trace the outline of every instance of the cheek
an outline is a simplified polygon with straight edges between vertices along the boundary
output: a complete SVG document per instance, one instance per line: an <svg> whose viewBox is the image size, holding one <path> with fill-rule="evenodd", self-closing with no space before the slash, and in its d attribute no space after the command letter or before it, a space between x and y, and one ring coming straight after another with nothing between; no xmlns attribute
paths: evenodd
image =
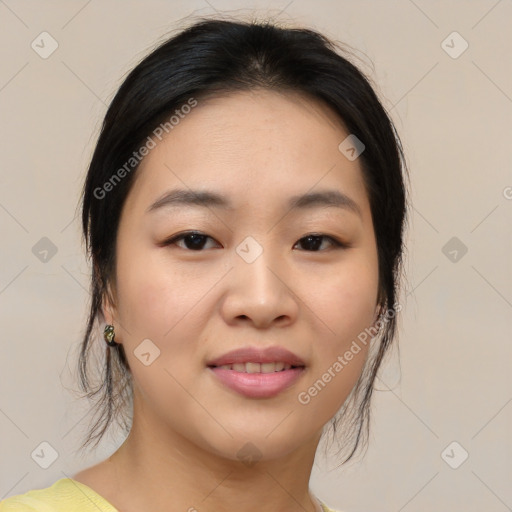
<svg viewBox="0 0 512 512"><path fill-rule="evenodd" d="M204 298L222 273L207 271L191 273L175 262L171 264L164 251L137 252L135 248L133 251L124 251L124 257L118 260L119 318L126 332L124 342L133 349L142 340L146 338L152 339L160 349L163 360L169 358L168 354L174 353L174 360L180 359L180 355L186 356L195 349L204 314Z"/></svg>
<svg viewBox="0 0 512 512"><path fill-rule="evenodd" d="M307 408L311 416L326 422L337 413L347 398L360 376L368 354L370 337L360 337L373 322L375 313L378 281L375 272L367 268L365 273L362 267L356 270L355 265L350 272L339 272L333 280L312 300L316 305L315 309L320 319L317 323L319 331L313 358L314 371L307 384L308 388L301 390L302 394L298 397L299 402Z"/></svg>
<svg viewBox="0 0 512 512"><path fill-rule="evenodd" d="M130 252L125 250L123 258L119 258L117 275L120 301L118 311L124 335L121 339L134 377L135 384L148 402L166 403L167 399L160 395L163 388L169 390L170 396L180 392L180 388L169 374L175 375L180 382L186 380L180 372L182 368L187 368L197 348L197 327L193 321L194 305L198 303L201 295L189 278L150 253L138 254L136 250ZM147 367L143 361L138 359L142 353L138 346L145 347L144 352L150 352L150 359L159 354ZM146 339L150 339L153 344L140 345Z"/></svg>
<svg viewBox="0 0 512 512"><path fill-rule="evenodd" d="M187 307L187 290L177 272L159 260L149 252L144 252L136 247L121 247L117 263L117 278L120 301L118 310L121 324L123 322L130 337L134 343L140 336L161 339L179 321Z"/></svg>
<svg viewBox="0 0 512 512"><path fill-rule="evenodd" d="M322 277L320 285L305 290L305 294L310 297L311 307L317 318L321 320L326 330L337 343L346 342L348 338L357 337L358 334L372 323L374 318L378 291L378 274L377 263L365 258L363 254L354 253L349 260L345 261L334 271L330 271L329 276Z"/></svg>
<svg viewBox="0 0 512 512"><path fill-rule="evenodd" d="M376 306L378 287L378 278L375 271L363 267L357 271L349 272L345 275L340 277L335 291L339 297L338 306L338 321L348 329L352 333L356 330L364 329L367 325L373 321Z"/></svg>
<svg viewBox="0 0 512 512"><path fill-rule="evenodd" d="M119 310L121 321L125 321L130 332L140 329L142 325L150 326L163 320L162 313L167 309L172 312L176 310L168 302L171 295L167 290L165 276L161 276L158 269L152 264L141 265L133 253L130 257L119 260L117 276L120 301Z"/></svg>

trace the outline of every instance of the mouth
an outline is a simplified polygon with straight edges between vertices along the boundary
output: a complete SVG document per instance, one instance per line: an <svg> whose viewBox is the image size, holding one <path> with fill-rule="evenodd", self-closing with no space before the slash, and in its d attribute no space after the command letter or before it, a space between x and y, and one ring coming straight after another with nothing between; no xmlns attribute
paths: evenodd
<svg viewBox="0 0 512 512"><path fill-rule="evenodd" d="M272 347L264 349L248 347L229 352L207 364L207 368L211 373L216 383L247 398L258 399L268 399L278 395L295 384L306 371L306 364L300 357L281 347Z"/></svg>
<svg viewBox="0 0 512 512"><path fill-rule="evenodd" d="M219 368L223 370L235 371L240 373L257 374L255 373L266 374L287 371L291 369L304 368L304 365L293 365L283 362L268 362L264 363L250 362L241 363L217 365L208 365L209 368Z"/></svg>
<svg viewBox="0 0 512 512"><path fill-rule="evenodd" d="M283 347L276 346L263 348L257 347L246 346L228 352L221 356L207 362L207 367L214 367L248 373L268 373L284 371L292 368L305 367L305 362L297 355Z"/></svg>

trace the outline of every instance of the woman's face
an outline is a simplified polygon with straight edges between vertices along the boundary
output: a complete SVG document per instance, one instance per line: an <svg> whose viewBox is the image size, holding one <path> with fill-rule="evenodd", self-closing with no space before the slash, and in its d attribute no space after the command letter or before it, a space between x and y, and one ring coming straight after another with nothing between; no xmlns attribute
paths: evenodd
<svg viewBox="0 0 512 512"><path fill-rule="evenodd" d="M258 449L258 456L269 460L283 456L317 436L342 405L360 375L368 348L357 337L375 321L378 282L378 259L370 208L358 159L350 160L337 148L348 135L329 109L299 95L251 90L199 102L144 159L123 209L117 237L116 306L113 310L117 341L123 343L134 380L135 402L134 422L142 422L147 432L170 439L176 436L215 454L234 460L241 457L240 451L248 441ZM280 372L272 364L239 366L234 369L211 367L212 362L232 350L248 348L261 349L278 346L295 354L305 366ZM166 194L179 189L187 194L208 192L222 197L224 201L160 201ZM301 199L294 207L290 201L298 196L328 192L346 195L353 203ZM349 360L343 356L358 341L359 351ZM166 241L193 230L201 235L187 236L166 245ZM288 356L271 353L268 359L280 362ZM257 364L257 354L241 358Z"/></svg>

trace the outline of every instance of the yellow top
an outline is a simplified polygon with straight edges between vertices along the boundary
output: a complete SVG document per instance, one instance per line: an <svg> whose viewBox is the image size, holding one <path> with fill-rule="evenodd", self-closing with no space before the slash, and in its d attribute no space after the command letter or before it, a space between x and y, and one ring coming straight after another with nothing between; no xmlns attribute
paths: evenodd
<svg viewBox="0 0 512 512"><path fill-rule="evenodd" d="M0 502L0 512L118 512L117 509L108 502L101 496L87 486L70 478L62 478L49 487L44 489L31 490L26 493L10 497ZM336 512L325 505L321 503L324 512Z"/></svg>

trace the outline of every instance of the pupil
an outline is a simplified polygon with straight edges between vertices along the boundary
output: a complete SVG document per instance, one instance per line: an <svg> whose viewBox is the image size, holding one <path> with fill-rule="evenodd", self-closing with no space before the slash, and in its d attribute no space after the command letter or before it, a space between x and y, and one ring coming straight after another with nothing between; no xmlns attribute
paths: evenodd
<svg viewBox="0 0 512 512"><path fill-rule="evenodd" d="M187 239L188 241L192 241L192 244L191 242L192 247L188 247L194 249L201 249L204 244L204 236L199 234L190 234L192 235L188 235Z"/></svg>
<svg viewBox="0 0 512 512"><path fill-rule="evenodd" d="M317 250L321 245L321 236L310 235L302 239L306 241L306 246L309 246L310 251L311 250Z"/></svg>

